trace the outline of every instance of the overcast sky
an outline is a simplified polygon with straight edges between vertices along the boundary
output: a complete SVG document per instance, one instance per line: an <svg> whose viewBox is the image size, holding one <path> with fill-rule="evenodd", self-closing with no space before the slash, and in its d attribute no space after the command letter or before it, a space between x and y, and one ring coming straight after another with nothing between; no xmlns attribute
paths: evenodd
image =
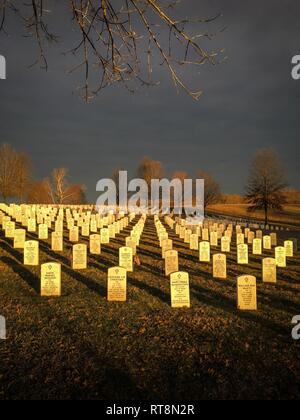
<svg viewBox="0 0 300 420"><path fill-rule="evenodd" d="M197 16L209 16L220 12L224 15L215 24L214 28L228 27L226 31L219 34L213 45L226 50L228 61L213 68L209 66L203 67L197 77L187 72L187 82L204 90L204 96L196 103L184 93L177 94L166 73L159 67L155 68L154 76L161 81L161 85L152 89L144 88L132 95L122 88L108 88L90 104L84 104L75 91L81 75L69 76L66 71L70 66L70 59L61 54L71 43L73 36L65 13L57 19L63 28L61 35L67 40L48 50L49 72L27 67L35 60L36 47L32 40L21 36L17 20L10 22L9 37L0 35L0 53L7 59L7 81L0 80L0 142L7 142L31 155L34 165L36 179L48 176L52 169L63 165L69 168L72 181L86 185L89 199L96 200L95 185L100 178L110 176L114 168L121 167L134 174L139 161L145 156L162 161L168 177L174 170L185 170L194 177L198 170L210 171L220 182L225 193L242 193L246 181L250 159L258 148L273 147L280 155L287 170L291 187L300 189L299 167L300 149L300 82L291 79L291 58L300 52L300 2L295 0L255 0L241 2L237 0L187 0L185 4L186 15Z"/></svg>

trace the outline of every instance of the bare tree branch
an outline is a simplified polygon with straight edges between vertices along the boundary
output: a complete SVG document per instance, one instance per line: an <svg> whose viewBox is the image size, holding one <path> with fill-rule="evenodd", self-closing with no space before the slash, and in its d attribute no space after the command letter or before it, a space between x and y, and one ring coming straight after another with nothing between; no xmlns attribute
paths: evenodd
<svg viewBox="0 0 300 420"><path fill-rule="evenodd" d="M220 15L207 18L176 18L176 7L180 1L162 0L68 0L70 17L80 36L80 40L68 53L82 56L80 63L70 69L70 73L84 68L84 84L79 88L85 101L89 101L104 88L113 84L122 83L131 93L136 89L136 85L132 86L132 82L148 86L158 85L153 80L153 66L158 57L162 58L162 64L168 71L177 89L182 89L195 100L199 99L202 93L201 89L194 90L189 87L180 74L179 69L183 66L200 66L206 63L214 66L224 51L215 52L206 50L201 44L202 39L210 40L216 36L202 29L203 25L208 25L215 21ZM48 18L53 0L41 0L19 1L16 7L16 0L0 0L0 32L6 32L5 25L8 12L13 12L21 18L27 34L35 38L38 49L38 57L33 65L38 64L47 71L48 65L45 50L45 42L57 42L59 38L48 29ZM190 29L195 26L194 30Z"/></svg>

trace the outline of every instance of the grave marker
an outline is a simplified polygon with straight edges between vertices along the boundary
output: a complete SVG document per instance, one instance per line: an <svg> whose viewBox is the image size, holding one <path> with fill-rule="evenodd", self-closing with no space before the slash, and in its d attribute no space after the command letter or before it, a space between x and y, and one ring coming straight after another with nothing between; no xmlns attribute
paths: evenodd
<svg viewBox="0 0 300 420"><path fill-rule="evenodd" d="M72 266L74 270L83 270L87 268L87 246L84 244L75 244L77 245L73 245L73 251Z"/></svg>
<svg viewBox="0 0 300 420"><path fill-rule="evenodd" d="M276 260L273 258L266 258L264 259L263 260L263 282L268 283L276 283L277 279L277 273Z"/></svg>
<svg viewBox="0 0 300 420"><path fill-rule="evenodd" d="M53 297L56 296L61 296L61 265L58 263L46 263L41 265L41 296Z"/></svg>
<svg viewBox="0 0 300 420"><path fill-rule="evenodd" d="M37 241L25 241L24 246L24 265L31 266L38 266L39 264L39 242Z"/></svg>
<svg viewBox="0 0 300 420"><path fill-rule="evenodd" d="M239 310L248 311L257 311L257 293L256 278L253 276L248 276L246 275L238 277L237 286L237 305Z"/></svg>
<svg viewBox="0 0 300 420"><path fill-rule="evenodd" d="M171 304L172 308L190 308L190 298L189 281L189 277L188 273L184 272L176 272L171 274L170 278L171 292Z"/></svg>
<svg viewBox="0 0 300 420"><path fill-rule="evenodd" d="M227 277L227 272L226 255L222 254L215 254L213 257L213 277L215 278L222 279L226 279Z"/></svg>
<svg viewBox="0 0 300 420"><path fill-rule="evenodd" d="M126 301L127 287L127 270L122 267L113 267L108 269L108 278L107 293L107 297L108 301L113 301L122 302Z"/></svg>

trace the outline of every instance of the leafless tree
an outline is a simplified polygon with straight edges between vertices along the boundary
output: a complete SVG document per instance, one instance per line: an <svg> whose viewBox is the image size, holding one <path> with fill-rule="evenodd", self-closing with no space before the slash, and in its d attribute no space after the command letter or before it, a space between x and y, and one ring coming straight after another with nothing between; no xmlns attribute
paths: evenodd
<svg viewBox="0 0 300 420"><path fill-rule="evenodd" d="M18 156L18 163L16 169L16 194L21 204L22 203L23 203L28 191L31 176L32 168L32 164L30 158L25 154L23 153Z"/></svg>
<svg viewBox="0 0 300 420"><path fill-rule="evenodd" d="M8 198L18 197L22 201L28 185L30 176L31 168L31 163L29 157L23 153L19 153L8 144L3 144L0 148L0 192L2 196L4 201L6 202Z"/></svg>
<svg viewBox="0 0 300 420"><path fill-rule="evenodd" d="M203 179L204 181L204 210L206 210L208 206L215 204L220 201L221 195L221 191L219 183L214 179L212 175L206 172L202 171L201 170L198 174L198 179Z"/></svg>
<svg viewBox="0 0 300 420"><path fill-rule="evenodd" d="M0 189L4 202L6 202L8 198L14 197L15 193L15 174L16 176L15 169L17 164L18 156L16 151L8 144L3 144L0 149Z"/></svg>
<svg viewBox="0 0 300 420"><path fill-rule="evenodd" d="M30 184L27 196L27 203L32 204L54 204L52 198L49 193L49 186L48 182L49 182L46 178L45 180L34 182Z"/></svg>
<svg viewBox="0 0 300 420"><path fill-rule="evenodd" d="M68 181L67 176L68 172L67 169L62 167L62 168L55 169L53 170L51 179L45 181L47 188L48 194L51 199L52 203L61 205L64 204L74 204L75 201L77 205L81 199L85 200L84 186L75 185L71 185Z"/></svg>
<svg viewBox="0 0 300 420"><path fill-rule="evenodd" d="M173 181L174 179L178 179L181 181L182 185L181 197L180 195L175 196L175 190L173 195L174 203L177 202L181 202L183 203L184 185L184 180L188 179L189 178L188 174L184 171L175 171L172 177Z"/></svg>
<svg viewBox="0 0 300 420"><path fill-rule="evenodd" d="M265 223L268 223L270 210L277 210L281 211L286 201L284 193L287 186L285 172L277 154L275 153L273 149L262 149L257 152L252 162L250 169L249 177L246 189L247 193L246 196L247 202L250 204L249 213L257 210L263 210L265 215Z"/></svg>
<svg viewBox="0 0 300 420"><path fill-rule="evenodd" d="M144 158L139 166L138 171L138 176L146 181L147 184L150 192L151 189L151 181L154 179L161 179L163 176L163 167L161 162L152 160L146 157L147 158Z"/></svg>
<svg viewBox="0 0 300 420"><path fill-rule="evenodd" d="M203 40L210 40L225 28L220 28L213 33L208 24L216 20L220 15L207 18L189 18L180 16L177 6L181 0L69 0L63 3L69 7L63 13L73 21L74 29L79 35L79 40L69 52L81 58L79 64L72 68L70 72L80 69L84 71L84 83L81 87L84 99L88 102L96 94L107 86L120 82L124 84L129 91L135 90L130 81L137 81L142 85L152 85L156 84L153 80L153 63L158 60L168 71L177 89L182 89L193 98L197 100L202 95L202 90L192 90L182 78L180 67L193 65L196 69L206 63L213 65L220 61L224 51L206 50ZM6 23L7 15L12 12L16 13L25 27L27 33L34 37L39 51L37 61L46 70L48 66L45 50L45 42L57 42L60 38L53 33L49 27L49 22L54 0L0 0L0 31L7 33L9 18ZM94 74L98 81L94 87L89 86ZM188 13L188 4L185 9Z"/></svg>
<svg viewBox="0 0 300 420"><path fill-rule="evenodd" d="M183 183L185 182L183 181L189 178L188 174L184 171L175 171L172 177L172 179L178 179Z"/></svg>

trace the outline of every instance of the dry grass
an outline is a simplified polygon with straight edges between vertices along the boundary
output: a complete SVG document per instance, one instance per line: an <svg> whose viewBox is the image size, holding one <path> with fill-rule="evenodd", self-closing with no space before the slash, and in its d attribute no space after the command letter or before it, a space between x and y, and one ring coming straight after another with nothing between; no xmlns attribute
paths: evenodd
<svg viewBox="0 0 300 420"><path fill-rule="evenodd" d="M139 252L140 265L128 276L128 299L126 303L108 303L106 299L106 276L107 268L117 264L117 248L124 244L128 229L103 248L101 257L90 257L88 270L76 272L70 268L70 245L67 240L64 253L53 253L47 241L41 243L41 262L52 260L62 263L63 283L61 298L47 299L39 297L39 269L23 267L21 253L12 248L11 241L0 236L1 261L9 270L0 273L0 290L1 314L6 317L8 326L8 340L0 342L0 399L71 399L211 399L300 398L300 342L294 342L291 337L291 318L300 312L300 255L288 260L288 268L278 272L279 280L276 285L264 285L261 281L261 258L251 256L249 266L244 267L236 265L235 246L228 258L228 278L225 282L212 279L212 265L199 263L196 251L192 251L170 231L170 235L180 256L180 269L190 273L191 309L175 310L170 307L169 280L164 277L153 219L148 219L142 236ZM258 312L240 313L236 308L236 276L247 273L258 276ZM287 233L280 232L282 242Z"/></svg>
<svg viewBox="0 0 300 420"><path fill-rule="evenodd" d="M227 215L235 217L243 217L260 220L264 220L264 213L261 211L253 212L249 213L248 210L249 206L246 204L217 204L209 207L208 211L213 213ZM295 226L300 226L300 204L290 205L285 206L283 212L272 212L270 215L270 222L277 223L282 223L289 224Z"/></svg>

